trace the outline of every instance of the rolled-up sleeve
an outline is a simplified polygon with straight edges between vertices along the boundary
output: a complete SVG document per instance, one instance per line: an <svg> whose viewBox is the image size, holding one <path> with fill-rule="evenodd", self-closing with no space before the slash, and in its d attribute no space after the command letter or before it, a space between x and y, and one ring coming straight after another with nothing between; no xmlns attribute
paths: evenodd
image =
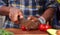
<svg viewBox="0 0 60 35"><path fill-rule="evenodd" d="M46 7L48 8L52 8L56 9L58 6L57 2L54 0L48 0L46 3Z"/></svg>
<svg viewBox="0 0 60 35"><path fill-rule="evenodd" d="M0 7L7 5L3 2L5 1L0 0Z"/></svg>

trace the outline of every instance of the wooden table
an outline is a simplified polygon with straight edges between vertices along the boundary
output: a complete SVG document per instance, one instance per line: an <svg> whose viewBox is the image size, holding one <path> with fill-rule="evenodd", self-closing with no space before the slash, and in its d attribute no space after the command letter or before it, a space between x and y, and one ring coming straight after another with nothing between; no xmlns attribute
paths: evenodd
<svg viewBox="0 0 60 35"><path fill-rule="evenodd" d="M14 35L48 35L48 33L47 32L43 32L38 30L27 31L23 31L20 29L8 28L9 29L5 29L7 30L14 33Z"/></svg>

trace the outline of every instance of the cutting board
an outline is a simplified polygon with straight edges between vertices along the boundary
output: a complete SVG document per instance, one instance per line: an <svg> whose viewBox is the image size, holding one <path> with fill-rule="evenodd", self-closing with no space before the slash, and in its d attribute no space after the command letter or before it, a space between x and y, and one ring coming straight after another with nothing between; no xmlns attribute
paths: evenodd
<svg viewBox="0 0 60 35"><path fill-rule="evenodd" d="M49 33L45 32L39 30L35 30L27 31L23 31L20 29L11 28L7 28L6 30L14 33L14 35L49 35L47 34Z"/></svg>

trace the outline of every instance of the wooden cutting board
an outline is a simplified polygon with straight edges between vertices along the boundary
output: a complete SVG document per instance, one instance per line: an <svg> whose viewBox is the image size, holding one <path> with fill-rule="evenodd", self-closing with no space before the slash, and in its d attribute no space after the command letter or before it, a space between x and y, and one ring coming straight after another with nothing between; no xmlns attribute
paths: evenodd
<svg viewBox="0 0 60 35"><path fill-rule="evenodd" d="M48 35L48 33L46 32L44 32L37 30L26 31L22 31L21 29L9 28L5 30L15 33L13 34L15 35Z"/></svg>

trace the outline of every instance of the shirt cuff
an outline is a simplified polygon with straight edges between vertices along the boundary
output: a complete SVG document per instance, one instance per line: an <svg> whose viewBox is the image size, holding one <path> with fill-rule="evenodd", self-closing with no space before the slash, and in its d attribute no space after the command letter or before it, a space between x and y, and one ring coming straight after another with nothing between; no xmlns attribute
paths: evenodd
<svg viewBox="0 0 60 35"><path fill-rule="evenodd" d="M47 23L46 22L45 18L41 16L41 17L37 19L43 24Z"/></svg>

